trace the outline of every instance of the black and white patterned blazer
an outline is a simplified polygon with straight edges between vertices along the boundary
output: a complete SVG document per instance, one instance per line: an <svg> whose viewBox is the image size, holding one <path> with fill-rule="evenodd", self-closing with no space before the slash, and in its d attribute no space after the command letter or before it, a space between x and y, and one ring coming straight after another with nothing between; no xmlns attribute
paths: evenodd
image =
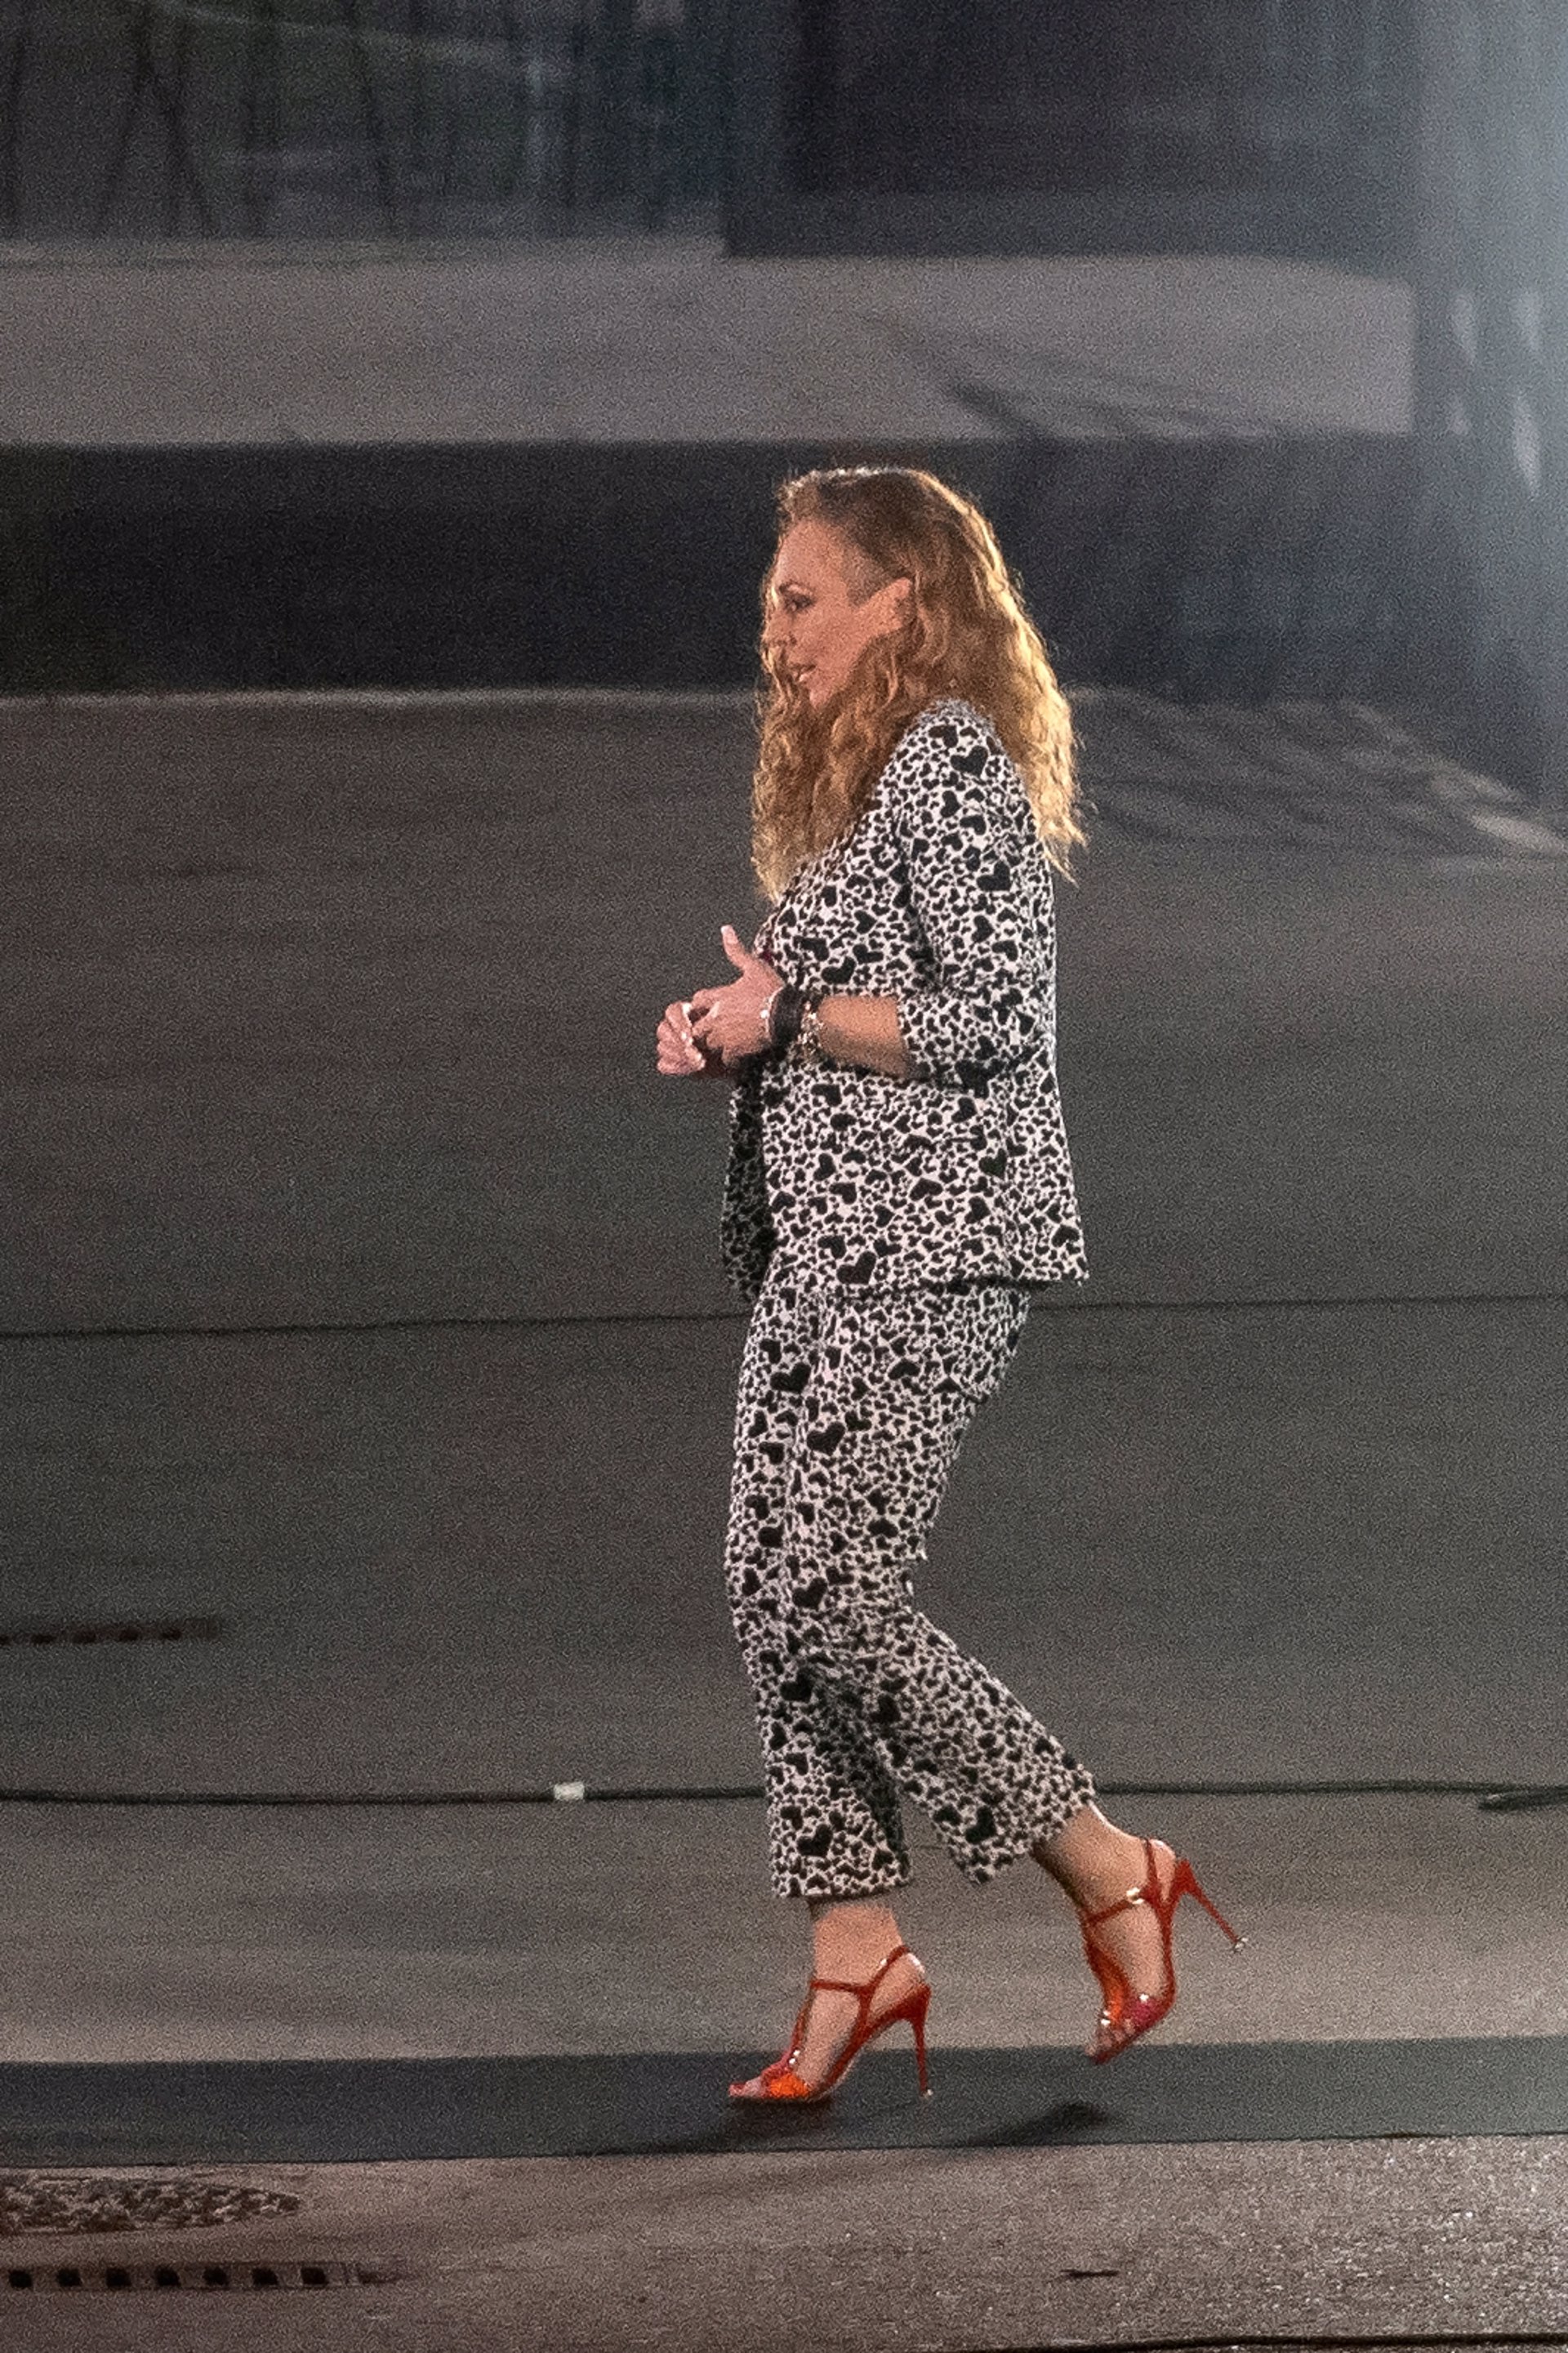
<svg viewBox="0 0 1568 2353"><path fill-rule="evenodd" d="M797 871L763 923L755 947L792 984L833 994L894 997L912 1071L902 1081L847 1065L748 1063L734 1087L721 1243L726 1271L745 1298L754 1298L773 1256L805 1281L880 1288L1001 1276L1030 1286L1085 1276L1087 1267L1055 1071L1055 936L1052 875L1018 771L988 720L968 702L948 698L930 705L904 732L852 830Z"/></svg>

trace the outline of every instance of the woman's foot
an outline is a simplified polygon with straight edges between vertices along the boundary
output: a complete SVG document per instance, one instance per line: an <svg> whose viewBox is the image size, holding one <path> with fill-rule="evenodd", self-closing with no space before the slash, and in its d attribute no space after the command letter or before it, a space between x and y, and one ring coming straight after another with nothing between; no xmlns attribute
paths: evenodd
<svg viewBox="0 0 1568 2353"><path fill-rule="evenodd" d="M1108 1976L1097 1971L1107 2001L1088 2055L1103 2060L1131 2039L1121 2031L1121 2013L1133 2004L1162 2013L1173 1991L1163 1919L1179 1860L1166 1842L1135 1837L1112 1825L1096 1806L1080 1809L1059 1835L1035 1847L1036 1859L1060 1883L1085 1921L1085 1944L1092 1966L1097 1957L1110 1965ZM1104 1912L1110 1915L1089 1926L1089 1919ZM1121 1991L1122 2000L1114 2000L1113 1988ZM1151 1857L1153 1875L1151 1901Z"/></svg>
<svg viewBox="0 0 1568 2353"><path fill-rule="evenodd" d="M784 2058L793 2073L814 2093L826 2082L858 2023L861 2007L852 1993L817 1989L807 1992L801 2025ZM867 2024L867 2040L875 2035L880 2023L900 2009L928 1980L915 1955L905 1953L889 1969L871 2001ZM761 2098L767 2096L759 2075L736 2087L736 2096ZM867 1978L876 1976L875 1967L865 1973Z"/></svg>
<svg viewBox="0 0 1568 2353"><path fill-rule="evenodd" d="M1144 1845L1144 1868L1141 1883L1105 1905L1083 1907L1080 1919L1086 1957L1101 1989L1102 2006L1087 2055L1102 2063L1162 2021L1175 2001L1176 1987L1170 1934L1182 1862L1164 1842L1150 1840ZM1150 1955L1150 1929L1157 1931L1158 1951Z"/></svg>
<svg viewBox="0 0 1568 2353"><path fill-rule="evenodd" d="M1188 1862L1160 1840L1131 1838L1091 1806L1074 1817L1061 1834L1035 1847L1036 1857L1064 1886L1079 1912L1087 1958L1100 1985L1104 2005L1088 2054L1100 2063L1112 2058L1166 2016L1177 1994L1171 1940L1174 1912L1182 1895L1190 1895L1208 1912L1237 1949L1243 1942L1209 1900Z"/></svg>
<svg viewBox="0 0 1568 2353"><path fill-rule="evenodd" d="M922 1966L902 1945L898 1924L890 1907L876 1899L856 1899L812 1905L814 1927L812 1977L816 1982L808 1989L789 2049L773 2069L785 2069L813 2094L826 2084L858 2030L861 2044L878 2032L879 2025L910 2007L928 1983ZM762 2074L731 2088L737 2098L764 2098L770 2095ZM846 1988L862 1988L875 1984L868 2006Z"/></svg>

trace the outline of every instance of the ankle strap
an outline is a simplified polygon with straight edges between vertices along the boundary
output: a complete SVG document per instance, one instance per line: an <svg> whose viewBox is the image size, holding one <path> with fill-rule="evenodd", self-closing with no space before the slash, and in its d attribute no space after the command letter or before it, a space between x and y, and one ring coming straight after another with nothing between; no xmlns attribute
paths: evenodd
<svg viewBox="0 0 1568 2353"><path fill-rule="evenodd" d="M812 1990L842 1990L860 1997L870 1995L897 1960L909 1954L910 1948L901 1942L887 1956L871 1978L860 1984L826 1979L813 1976L808 1982Z"/></svg>
<svg viewBox="0 0 1568 2353"><path fill-rule="evenodd" d="M1081 1915L1084 1926L1091 1927L1102 1924L1127 1910L1144 1905L1145 1898L1142 1889L1137 1889L1102 1909L1092 1913L1083 1912Z"/></svg>
<svg viewBox="0 0 1568 2353"><path fill-rule="evenodd" d="M1152 1889L1158 1895L1159 1883L1152 1840L1146 1837L1143 1841L1146 1876L1142 1883L1103 1908L1091 1913L1080 1905L1081 1917L1086 1927L1099 1925L1125 1911L1146 1904Z"/></svg>

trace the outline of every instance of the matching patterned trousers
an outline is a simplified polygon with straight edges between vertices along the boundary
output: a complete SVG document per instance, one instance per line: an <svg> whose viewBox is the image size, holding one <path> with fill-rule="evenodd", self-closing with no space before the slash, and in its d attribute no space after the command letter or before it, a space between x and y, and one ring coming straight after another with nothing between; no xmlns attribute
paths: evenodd
<svg viewBox="0 0 1568 2353"><path fill-rule="evenodd" d="M1094 1795L1091 1778L1002 1683L915 1608L911 1583L963 1436L981 1401L998 1386L1022 1335L1029 1293L1005 1282L860 1293L795 1280L774 1261L751 1318L740 1381L725 1574L731 1607L755 1704L764 1764L773 1886L781 1896L842 1898L883 1894L910 1877L900 1804L907 1797L926 1813L966 1877L982 1883L1059 1828Z"/></svg>

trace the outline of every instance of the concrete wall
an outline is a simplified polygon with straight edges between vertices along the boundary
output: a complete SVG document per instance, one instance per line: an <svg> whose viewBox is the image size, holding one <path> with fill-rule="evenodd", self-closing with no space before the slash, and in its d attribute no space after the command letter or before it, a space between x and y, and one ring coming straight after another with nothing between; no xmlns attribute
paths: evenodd
<svg viewBox="0 0 1568 2353"><path fill-rule="evenodd" d="M991 514L1068 679L1247 699L1270 692L1378 696L1400 675L1400 576L1408 525L1408 450L1375 435L1247 440L1064 439L1023 431L968 444L869 443L0 452L0 691L362 686L597 685L679 688L745 685L754 676L758 585L771 548L775 483L807 464L890 460L928 464L971 492Z"/></svg>
<svg viewBox="0 0 1568 2353"><path fill-rule="evenodd" d="M1499 772L1555 807L1568 805L1568 504L1563 459L1568 443L1568 264L1560 227L1568 178L1568 10L1562 0L1522 0L1507 9L1476 9L1454 0L1434 0L1420 16L1424 51L1419 229L1415 259L1419 506L1412 582L1412 654L1432 693L1461 716Z"/></svg>
<svg viewBox="0 0 1568 2353"><path fill-rule="evenodd" d="M1200 10L1073 0L968 0L910 9L872 0L749 0L736 11L731 74L734 128L727 229L732 252L761 254L1234 253L1286 255L1385 271L1405 266L1415 82L1411 0L1229 0Z"/></svg>

